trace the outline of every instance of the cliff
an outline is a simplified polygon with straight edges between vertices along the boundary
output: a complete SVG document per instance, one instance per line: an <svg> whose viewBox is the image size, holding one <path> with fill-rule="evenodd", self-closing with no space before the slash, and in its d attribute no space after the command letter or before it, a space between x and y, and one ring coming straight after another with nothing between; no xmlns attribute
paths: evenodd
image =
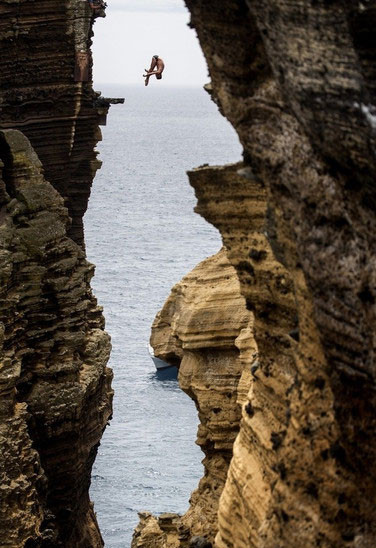
<svg viewBox="0 0 376 548"><path fill-rule="evenodd" d="M1 390L0 463L1 477L0 544L4 547L98 547L103 545L88 492L92 466L100 439L112 411L111 371L106 366L110 350L109 336L104 332L104 319L89 286L95 269L85 258L82 222L95 172L99 165L94 148L100 136L98 125L105 117L109 104L108 99L98 103L98 94L92 90L90 47L93 21L88 3L65 0L61 2L8 0L0 2L0 44L2 53L0 63L0 256L1 297L0 302Z"/></svg>
<svg viewBox="0 0 376 548"><path fill-rule="evenodd" d="M198 441L204 452L205 475L191 499L187 515L143 516L133 542L134 546L198 546L275 548L307 546L369 548L376 546L375 491L375 383L374 342L376 302L375 259L375 43L373 38L376 15L374 2L326 2L322 0L227 0L185 0L211 73L208 89L221 112L235 126L244 150L243 164L193 170L189 176L198 198L197 211L221 231L225 249L178 284L154 326L157 354L180 364L180 383L196 402L200 421ZM111 373L106 367L110 345L102 315L88 285L94 269L85 259L82 220L98 163L94 149L109 101L100 99L91 86L91 12L85 1L0 0L0 120L1 338L1 484L0 536L5 547L97 547L103 544L88 495L91 468L103 429L111 413Z"/></svg>
<svg viewBox="0 0 376 548"><path fill-rule="evenodd" d="M87 1L67 0L60 1L38 0L31 2L24 0L5 0L0 2L0 39L2 55L0 77L1 100L0 105L0 127L17 129L23 132L30 141L43 166L45 177L64 198L72 221L68 231L74 240L83 245L82 218L86 210L92 182L100 163L96 158L95 146L101 136L98 124L102 122L110 102L98 102L98 94L92 89L92 72L91 43L93 18Z"/></svg>
<svg viewBox="0 0 376 548"><path fill-rule="evenodd" d="M373 270L375 255L373 179L375 175L373 98L374 88L374 43L369 37L376 13L372 5L297 1L219 3L186 0L211 73L213 97L237 131L244 148L244 158L253 179L266 191L268 202L263 231L267 236L276 261L286 270L286 283L296 308L295 316L276 291L271 298L254 303L253 283L262 296L271 286L255 273L261 266L246 238L231 255L242 281L245 275L237 257L248 255L247 263L256 271L249 274L249 289L242 282L242 290L255 314L255 338L260 352L260 371L249 399L256 409L253 417L245 416L220 510L217 546L274 546L277 538L280 546L373 546L375 542L375 510L366 502L374 497L375 485L371 464L374 458L375 374L373 333L375 325L375 288ZM217 211L208 213L204 203L200 211L219 227L226 243L230 223ZM241 469L263 479L264 485L257 481L256 496L245 496L248 487ZM251 460L236 458L243 442L248 447ZM259 392L269 395L263 404ZM242 230L249 233L249 225Z"/></svg>
<svg viewBox="0 0 376 548"><path fill-rule="evenodd" d="M374 351L375 309L375 141L375 49L372 35L376 12L373 3L315 2L304 0L267 2L234 0L224 3L202 0L185 0L210 71L211 83L207 87L220 110L236 129L244 150L244 164L194 170L188 175L198 198L197 211L220 230L228 258L237 273L247 308L254 316L253 330L244 339L255 340L259 358L247 380L249 389L242 411L239 433L233 446L233 455L218 509L218 521L203 535L209 540L216 534L215 545L222 548L323 546L327 548L375 546L376 542L374 499L375 490L374 461L375 374ZM191 538L191 546L202 546L208 540ZM203 361L201 375L210 374Z"/></svg>
<svg viewBox="0 0 376 548"><path fill-rule="evenodd" d="M245 366L256 361L257 351L252 335L253 314L246 309L235 270L228 261L225 249L198 265L174 287L169 297L153 323L151 341L156 356L170 363L179 365L179 385L195 402L200 423L196 442L204 452L204 475L191 498L189 511L182 517L174 515L162 515L158 520L147 513L142 515L142 522L133 540L132 547L158 546L171 546L173 542L178 546L187 546L192 537L204 537L213 542L216 529L219 498L223 489L229 464L232 456L232 447L239 428L241 404L247 393L245 388L251 370Z"/></svg>
<svg viewBox="0 0 376 548"><path fill-rule="evenodd" d="M253 335L257 343L258 359L256 367L249 363L252 373L248 378L248 393L244 402L239 435L233 447L233 457L219 508L217 546L257 546L261 543L274 543L277 537L281 543L291 520L307 523L306 512L313 512L311 507L318 497L318 485L327 485L336 496L333 480L336 471L330 451L336 442L336 427L333 416L333 397L328 387L323 353L312 318L310 296L297 267L288 269L275 258L282 252L282 244L293 254L292 244L282 226L278 232L281 244L274 239L272 247L267 236L276 227L270 218L265 190L249 168L240 164L221 168L201 168L190 173L190 180L198 197L197 210L220 229L229 259L236 269L247 307L254 312ZM293 538L291 530L285 539L286 546L298 546L305 533L311 542L312 529L301 525ZM322 454L327 454L324 468ZM337 499L330 501L336 509ZM321 535L326 530L322 524ZM297 308L300 300L302 311Z"/></svg>

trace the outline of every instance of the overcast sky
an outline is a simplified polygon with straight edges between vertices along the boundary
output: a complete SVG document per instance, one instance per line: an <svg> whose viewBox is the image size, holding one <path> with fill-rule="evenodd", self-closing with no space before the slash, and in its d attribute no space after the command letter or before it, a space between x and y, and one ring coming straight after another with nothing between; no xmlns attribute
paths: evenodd
<svg viewBox="0 0 376 548"><path fill-rule="evenodd" d="M189 14L182 0L107 0L107 15L105 19L98 18L94 26L95 33L93 46L94 60L94 84L109 83L144 85L143 72L145 68L150 66L151 57L155 54L160 55L166 64L162 82L150 81L150 85L189 85L202 86L209 81L206 64L199 46L195 31L187 27Z"/></svg>

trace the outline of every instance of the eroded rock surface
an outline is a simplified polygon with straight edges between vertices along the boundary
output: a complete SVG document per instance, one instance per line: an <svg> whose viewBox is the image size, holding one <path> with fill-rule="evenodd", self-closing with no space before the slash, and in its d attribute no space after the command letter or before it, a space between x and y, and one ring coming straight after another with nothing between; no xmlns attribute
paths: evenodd
<svg viewBox="0 0 376 548"><path fill-rule="evenodd" d="M2 283L0 306L2 368L0 377L1 395L1 504L0 525L2 546L16 547L31 546L102 546L102 541L88 495L91 468L102 433L111 413L111 372L106 366L110 349L109 337L104 331L103 317L89 286L94 267L85 259L84 250L66 235L69 218L61 196L43 177L41 163L27 139L17 130L0 131L1 253L0 275Z"/></svg>
<svg viewBox="0 0 376 548"><path fill-rule="evenodd" d="M252 336L253 314L246 309L244 298L240 294L239 282L234 269L228 260L224 249L217 254L202 262L174 287L164 306L155 319L152 330L151 342L156 356L172 364L179 363L179 385L195 401L200 421L197 442L204 452L204 475L197 489L192 495L188 512L179 520L174 520L176 546L199 546L192 544L194 537L206 539L206 543L212 543L216 534L218 503L226 478L227 471L232 455L232 446L238 430L241 408L239 404L245 396L244 384L250 375L250 368L245 372L245 365L256 361L257 349ZM162 546L173 546L171 538L167 542L166 533L155 534L159 527L162 531L167 528L150 515L142 516L142 522L133 541L132 547L153 546L154 534Z"/></svg>
<svg viewBox="0 0 376 548"><path fill-rule="evenodd" d="M207 88L220 110L236 129L244 150L244 164L219 168L202 168L189 173L198 198L197 211L220 230L229 260L238 273L242 293L255 318L252 331L259 353L258 363L247 383L249 388L225 486L219 504L216 546L223 548L264 548L308 546L370 548L376 545L376 516L373 504L376 482L373 465L376 449L374 434L376 410L374 346L376 301L375 268L375 84L376 51L372 33L376 17L375 2L331 2L304 0L266 2L262 0L185 0L191 14L191 26L195 28L209 67L211 81Z"/></svg>
<svg viewBox="0 0 376 548"><path fill-rule="evenodd" d="M252 222L242 224L242 237L231 243L231 224L237 222L236 207L229 206L226 219L214 199L210 212L203 201L199 210L220 229L231 260L237 269L248 306L255 312L255 337L260 353L260 371L250 393L250 403L256 408L253 417L245 415L220 508L218 546L371 546L375 544L375 512L368 503L375 495L374 457L375 395L374 336L375 323L374 272L375 253L374 178L375 154L374 93L375 49L369 33L375 17L375 3L313 2L306 0L266 2L260 0L219 3L186 0L209 66L212 96L237 131L242 143L250 183L243 182L245 197L256 181L266 194L267 206L262 230L282 271L288 306L282 306L281 287L273 290L273 279L261 281L262 259L252 252ZM206 184L202 173L201 184L192 179L201 201L208 193L216 174L210 175ZM219 183L214 191L220 203L233 198ZM240 257L253 268L247 268L239 262Z"/></svg>
<svg viewBox="0 0 376 548"><path fill-rule="evenodd" d="M79 244L84 246L82 218L86 210L93 178L100 164L96 157L95 145L101 137L98 125L102 113L95 106L97 95L92 88L92 67L91 50L92 25L91 10L86 0L63 0L59 2L48 0L2 0L0 4L0 44L2 54L0 64L0 128L19 129L27 136L43 165L46 178L64 198L72 220L68 233Z"/></svg>
<svg viewBox="0 0 376 548"><path fill-rule="evenodd" d="M316 500L320 500L319 486L326 485L330 493L324 493L326 503L337 513L337 499L346 482L335 486L333 478L339 475L331 449L336 442L338 433L333 415L333 396L328 387L326 364L316 328L312 320L312 304L298 264L293 264L294 255L291 241L285 227L279 221L278 240L273 240L274 250L266 234L271 222L267 205L265 190L249 168L238 164L222 168L201 168L190 173L190 179L198 197L197 210L220 229L229 259L236 268L241 286L241 291L254 314L253 334L259 351L257 364L252 367L247 385L250 389L244 405L240 433L235 443L228 478L219 509L219 533L216 540L217 546L256 546L261 543L266 546L273 546L276 538L297 547L300 538L312 543L312 535L333 535L324 522L330 517L329 513L322 517L321 524ZM276 258L285 249L290 249L290 267L289 271ZM314 503L317 514L317 531L308 525ZM302 526L294 529L301 519Z"/></svg>
<svg viewBox="0 0 376 548"><path fill-rule="evenodd" d="M94 267L85 259L82 222L94 174L99 165L94 148L101 135L97 124L104 119L110 101L98 102L98 94L92 90L90 48L92 32L91 11L87 1L0 0L0 229L0 275L1 279L0 318L1 367L0 372L0 472L1 478L0 543L3 548L62 547L100 547L103 543L88 494L91 470L101 436L111 414L111 371L106 368L110 349L109 337L104 330L104 319L90 288Z"/></svg>

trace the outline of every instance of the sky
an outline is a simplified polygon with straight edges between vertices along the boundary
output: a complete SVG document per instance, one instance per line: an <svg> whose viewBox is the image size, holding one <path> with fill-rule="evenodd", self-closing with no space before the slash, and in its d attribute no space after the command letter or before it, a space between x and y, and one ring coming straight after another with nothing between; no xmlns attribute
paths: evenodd
<svg viewBox="0 0 376 548"><path fill-rule="evenodd" d="M194 30L188 28L189 13L182 0L107 0L107 18L97 18L94 27L93 53L94 57L94 83L138 84L143 85L144 81L142 76L144 69L149 67L153 55L158 54L165 62L165 70L163 74L163 85L202 86L209 81L207 67ZM149 85L156 83L151 81Z"/></svg>

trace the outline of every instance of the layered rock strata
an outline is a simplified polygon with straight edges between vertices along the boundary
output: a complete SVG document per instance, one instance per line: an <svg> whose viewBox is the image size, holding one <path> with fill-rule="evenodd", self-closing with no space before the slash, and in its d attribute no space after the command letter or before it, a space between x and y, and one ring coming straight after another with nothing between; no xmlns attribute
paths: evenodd
<svg viewBox="0 0 376 548"><path fill-rule="evenodd" d="M110 349L109 337L104 331L104 319L89 286L95 269L85 259L82 222L95 172L99 165L94 148L100 136L98 124L104 121L110 101L99 97L92 89L90 49L93 19L87 1L0 0L0 172L1 288L0 311L1 353L0 388L1 393L0 460L1 478L0 545L9 548L56 547L99 547L103 544L88 493L91 469L102 433L111 415L111 372L106 366Z"/></svg>
<svg viewBox="0 0 376 548"><path fill-rule="evenodd" d="M207 90L236 130L244 149L244 164L219 168L202 168L189 173L198 198L197 211L220 230L230 261L236 269L248 309L254 313L253 333L260 357L249 378L249 391L225 486L219 504L216 546L221 548L322 546L326 548L373 547L376 543L374 499L376 478L372 466L375 456L375 378L374 347L376 287L374 277L375 250L375 113L374 101L376 49L372 35L376 12L374 2L345 3L303 0L267 2L263 0L231 0L222 4L213 0L185 0L209 67L211 82Z"/></svg>
<svg viewBox="0 0 376 548"><path fill-rule="evenodd" d="M2 53L0 77L0 128L19 129L27 136L42 162L46 178L64 198L72 221L68 234L83 247L84 243L82 218L86 210L93 177L100 164L96 157L95 145L101 137L98 125L103 113L96 106L97 95L92 88L92 61L90 52L93 19L87 0L66 0L59 2L44 0L29 1L23 0L0 1L0 44Z"/></svg>
<svg viewBox="0 0 376 548"><path fill-rule="evenodd" d="M26 138L18 130L0 131L1 188L1 287L0 312L2 365L0 378L1 394L1 444L2 498L0 526L2 546L17 547L30 546L101 546L102 542L88 495L91 468L102 433L111 413L111 372L106 367L110 349L109 337L104 331L103 317L90 288L90 282L94 269L86 260L83 250L67 234L69 217L62 198L44 178L40 161Z"/></svg>
<svg viewBox="0 0 376 548"><path fill-rule="evenodd" d="M326 485L331 493L324 496L328 507L325 519L329 519L329 503L337 513L337 497L344 484L337 490L333 482L337 472L330 450L338 435L333 415L333 396L328 388L324 355L312 317L311 299L298 265L291 262L289 271L276 258L283 249L290 249L291 258L295 258L288 233L277 219L271 221L264 188L247 167L239 164L222 168L201 168L190 173L190 179L198 197L197 211L220 229L229 259L236 269L247 305L254 313L253 335L256 339L259 353L257 365L248 364L251 368L248 385L249 391L243 409L241 428L233 449L234 453L219 510L219 533L216 540L216 546L273 546L276 538L293 546L298 546L298 537L313 543L312 536L319 532L322 537L327 533L324 521L320 524L317 514L317 531L308 526L295 528L297 523L307 523L307 516L312 517L312 502L319 498L319 485ZM274 230L277 220L279 238L273 240L274 250L266 234Z"/></svg>
<svg viewBox="0 0 376 548"><path fill-rule="evenodd" d="M235 184L245 198L257 183L267 197L267 205L259 233L267 238L266 259L254 245L252 216L239 227L231 175L218 172L192 175L192 182L198 191L200 211L221 230L232 263L237 268L248 307L255 312L255 337L261 357L258 378L251 385L249 414L245 410L240 434L235 446L229 479L220 504L218 546L355 546L375 545L375 509L367 503L375 494L374 459L375 376L374 353L375 302L374 265L375 260L374 193L375 162L374 83L375 49L369 33L375 17L374 2L354 4L280 0L276 2L252 1L210 2L186 0L210 70L212 96L237 131L243 146L247 172L243 182ZM282 286L260 273L271 252L280 266Z"/></svg>
<svg viewBox="0 0 376 548"><path fill-rule="evenodd" d="M238 430L241 408L239 404L245 397L244 385L250 374L250 368L245 372L245 365L256 361L257 350L252 335L253 314L246 309L244 298L240 294L239 283L234 269L228 261L225 250L221 250L218 254L202 262L175 286L161 311L157 315L152 328L151 342L156 356L172 364L179 364L179 385L195 402L200 420L197 442L204 452L204 475L191 498L189 511L180 519L173 517L167 540L166 518L157 519L147 514L142 516L143 521L134 538L132 547L153 546L156 541L162 546L172 546L172 537L177 546L187 546L193 537L203 537L208 542L214 542L217 525L218 502L225 482L228 466L232 456L232 446ZM171 531L175 531L175 537L171 536Z"/></svg>

